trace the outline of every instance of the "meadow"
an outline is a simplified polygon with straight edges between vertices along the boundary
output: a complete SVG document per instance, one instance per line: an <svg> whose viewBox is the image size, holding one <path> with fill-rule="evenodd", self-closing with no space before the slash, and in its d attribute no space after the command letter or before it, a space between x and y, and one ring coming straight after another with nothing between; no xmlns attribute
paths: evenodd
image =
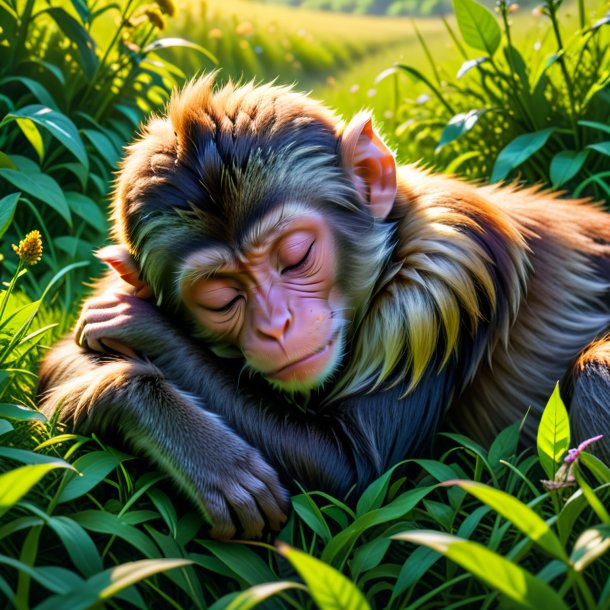
<svg viewBox="0 0 610 610"><path fill-rule="evenodd" d="M319 492L297 494L291 499L292 515L278 537L270 535L260 541L223 543L209 539L203 516L149 463L93 436L79 435L44 417L36 408L35 390L38 361L54 340L72 328L90 281L103 270L91 252L108 241L107 210L114 172L123 149L147 114L162 109L172 88L201 72L220 68L219 78L279 82L310 91L347 118L365 106L374 109L377 124L403 161L414 161L480 181L515 180L543 185L610 202L610 17L605 4L546 0L534 11L501 0L495 13L472 0L454 0L455 16L409 19L325 12L239 0L174 5L172 1L0 0L0 249L3 289L0 293L0 607L41 610L101 608L183 609L318 608L325 610L448 608L610 609L610 515L608 511L610 468L590 452L592 444L573 447L567 413L557 390L549 399L534 449L519 445L519 421L505 430L486 448L463 436L445 432L432 459L413 459L409 477L386 472L353 505Z"/></svg>

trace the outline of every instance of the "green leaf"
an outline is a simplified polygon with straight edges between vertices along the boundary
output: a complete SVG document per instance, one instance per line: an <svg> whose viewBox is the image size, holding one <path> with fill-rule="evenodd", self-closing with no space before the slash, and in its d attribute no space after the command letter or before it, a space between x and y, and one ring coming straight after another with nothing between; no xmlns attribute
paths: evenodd
<svg viewBox="0 0 610 610"><path fill-rule="evenodd" d="M72 213L81 218L88 224L99 232L105 234L107 230L106 218L97 203L90 198L78 192L66 191L64 195Z"/></svg>
<svg viewBox="0 0 610 610"><path fill-rule="evenodd" d="M25 86L41 104L48 106L54 109L58 109L54 99L47 89L39 82L31 78L20 76L9 76L0 80L0 88L4 85L9 83L18 82Z"/></svg>
<svg viewBox="0 0 610 610"><path fill-rule="evenodd" d="M63 460L50 455L42 454L27 450L14 447L0 446L0 457L6 458L18 462L29 465L38 464L53 464L58 465L60 464L64 467L71 470L75 470L73 466Z"/></svg>
<svg viewBox="0 0 610 610"><path fill-rule="evenodd" d="M554 128L546 128L546 129L531 133L520 135L514 139L500 151L495 163L492 173L491 182L496 182L507 177L511 171L529 158L544 146L554 131Z"/></svg>
<svg viewBox="0 0 610 610"><path fill-rule="evenodd" d="M394 539L401 540L423 545L433 549L456 563L492 588L501 592L523 608L534 610L549 608L556 610L568 610L568 607L556 591L544 582L519 566L482 545L447 534L425 530L407 532L393 536Z"/></svg>
<svg viewBox="0 0 610 610"><path fill-rule="evenodd" d="M603 123L599 122L582 120L583 121L578 121L578 125L592 128L610 134L610 124Z"/></svg>
<svg viewBox="0 0 610 610"><path fill-rule="evenodd" d="M225 606L226 610L250 610L268 598L282 591L293 589L303 589L303 586L298 583L286 581L267 583L256 585L240 593L232 598L229 604Z"/></svg>
<svg viewBox="0 0 610 610"><path fill-rule="evenodd" d="M402 517L411 510L427 495L437 487L435 485L421 488L417 488L407 491L385 506L371 511L360 516L351 524L336 535L328 544L324 550L322 556L323 561L337 565L341 564L357 540L367 529Z"/></svg>
<svg viewBox="0 0 610 610"><path fill-rule="evenodd" d="M329 527L322 513L317 505L308 494L301 494L292 497L291 502L294 510L307 525L313 531L326 543L331 539L332 535Z"/></svg>
<svg viewBox="0 0 610 610"><path fill-rule="evenodd" d="M504 467L499 460L507 460L516 454L518 447L520 428L520 422L515 422L501 431L496 437L490 447L488 454L488 460L490 465L496 473Z"/></svg>
<svg viewBox="0 0 610 610"><path fill-rule="evenodd" d="M111 513L98 510L88 510L72 515L73 519L89 531L115 536L127 542L148 558L155 558L159 556L159 552L158 548L150 538L140 530L126 522L126 518L121 517Z"/></svg>
<svg viewBox="0 0 610 610"><path fill-rule="evenodd" d="M200 45L184 39L175 37L170 38L165 38L156 40L145 47L144 46L143 53L146 54L163 49L170 48L180 47L192 49L197 51L205 56L215 64L219 63L217 58L209 51Z"/></svg>
<svg viewBox="0 0 610 610"><path fill-rule="evenodd" d="M249 585L255 585L259 583L274 580L275 576L265 562L252 550L244 546L230 545L210 540L204 540L201 544L212 553Z"/></svg>
<svg viewBox="0 0 610 610"><path fill-rule="evenodd" d="M95 49L95 42L88 32L70 15L63 8L52 8L45 10L55 21L59 27L64 33L69 41L75 43L78 49L80 57L80 64L88 80L91 80L95 72L99 62Z"/></svg>
<svg viewBox="0 0 610 610"><path fill-rule="evenodd" d="M40 411L20 405L9 403L0 403L0 417L22 420L39 421L46 422L47 418Z"/></svg>
<svg viewBox="0 0 610 610"><path fill-rule="evenodd" d="M583 571L588 565L601 556L610 548L610 525L605 524L596 526L583 532L576 541L570 559L575 570L579 572Z"/></svg>
<svg viewBox="0 0 610 610"><path fill-rule="evenodd" d="M601 142L590 145L586 148L594 150L606 156L610 156L610 141Z"/></svg>
<svg viewBox="0 0 610 610"><path fill-rule="evenodd" d="M153 560L143 560L125 563L106 570L93 576L67 593L50 597L37 606L33 610L55 610L59 608L68 608L72 610L87 610L100 604L114 597L126 588L157 573L164 572L191 564L191 561L183 559L157 559Z"/></svg>
<svg viewBox="0 0 610 610"><path fill-rule="evenodd" d="M12 223L16 209L21 193L12 193L0 199L0 237L2 237Z"/></svg>
<svg viewBox="0 0 610 610"><path fill-rule="evenodd" d="M454 10L459 29L466 44L478 50L485 51L491 56L495 53L500 43L502 37L502 33L499 25L494 15L485 7L474 0L453 0Z"/></svg>
<svg viewBox="0 0 610 610"><path fill-rule="evenodd" d="M43 161L45 154L44 143L41 135L35 123L29 119L21 118L16 118L16 122L23 133L34 149L41 163Z"/></svg>
<svg viewBox="0 0 610 610"><path fill-rule="evenodd" d="M7 421L5 420L0 420L0 436L1 436L10 432L14 430L14 426Z"/></svg>
<svg viewBox="0 0 610 610"><path fill-rule="evenodd" d="M28 465L16 468L0 475L0 517L4 514L26 494L48 473L53 470L60 468L66 468L65 462L59 460L54 462L42 464Z"/></svg>
<svg viewBox="0 0 610 610"><path fill-rule="evenodd" d="M542 466L549 480L553 480L560 465L562 458L569 448L570 442L570 432L568 414L559 392L559 384L557 384L543 412L538 430L537 441L537 451Z"/></svg>
<svg viewBox="0 0 610 610"><path fill-rule="evenodd" d="M47 523L61 541L73 563L84 576L92 576L103 569L103 564L102 559L94 543L89 535L80 524L68 517L62 516L50 518Z"/></svg>
<svg viewBox="0 0 610 610"><path fill-rule="evenodd" d="M550 176L551 182L554 187L558 187L567 182L577 174L583 166L588 156L588 149L580 151L562 151L556 154L553 158L550 165Z"/></svg>
<svg viewBox="0 0 610 610"><path fill-rule="evenodd" d="M59 185L54 179L47 175L37 172L26 173L22 171L0 168L0 175L18 189L31 195L52 208L71 226L72 223L70 211L62 190Z"/></svg>
<svg viewBox="0 0 610 610"><path fill-rule="evenodd" d="M303 552L282 543L278 547L278 552L289 561L305 582L314 601L321 610L370 610L370 606L358 588L341 573L323 562Z"/></svg>
<svg viewBox="0 0 610 610"><path fill-rule="evenodd" d="M441 556L433 549L421 546L417 548L409 556L402 566L392 592L392 600L402 594L410 587L419 581Z"/></svg>
<svg viewBox="0 0 610 610"><path fill-rule="evenodd" d="M531 539L550 555L566 563L568 562L568 557L558 538L544 520L534 511L524 503L506 492L481 483L463 480L465 481L451 481L446 484L456 485L463 489L494 510L510 522L523 533Z"/></svg>
<svg viewBox="0 0 610 610"><path fill-rule="evenodd" d="M76 473L68 475L68 479L58 499L58 503L63 503L82 496L87 493L97 485L113 470L119 465L121 460L116 456L104 451L94 451L84 455L76 460L73 465L79 474Z"/></svg>
<svg viewBox="0 0 610 610"><path fill-rule="evenodd" d="M456 115L451 118L443 130L438 144L434 152L437 153L447 144L455 140L472 129L477 123L481 116L492 109L474 109L465 113L461 113Z"/></svg>
<svg viewBox="0 0 610 610"><path fill-rule="evenodd" d="M36 104L26 106L6 115L2 122L0 127L12 120L20 120L27 119L46 129L72 153L81 163L84 167L89 167L89 160L82 140L75 125L67 116L62 113L40 104Z"/></svg>
<svg viewBox="0 0 610 610"><path fill-rule="evenodd" d="M584 451L580 455L579 459L581 467L583 465L587 467L596 478L600 484L606 484L610 483L610 468L596 456Z"/></svg>

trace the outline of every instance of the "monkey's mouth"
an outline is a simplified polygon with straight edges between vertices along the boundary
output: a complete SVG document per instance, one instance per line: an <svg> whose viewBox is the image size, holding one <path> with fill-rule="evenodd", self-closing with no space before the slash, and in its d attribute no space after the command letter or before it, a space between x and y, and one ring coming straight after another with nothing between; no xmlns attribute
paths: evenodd
<svg viewBox="0 0 610 610"><path fill-rule="evenodd" d="M340 330L337 330L326 344L311 354L290 363L274 371L265 373L266 377L273 381L282 382L302 383L307 385L313 381L318 382L332 372L336 358L336 348L340 334Z"/></svg>

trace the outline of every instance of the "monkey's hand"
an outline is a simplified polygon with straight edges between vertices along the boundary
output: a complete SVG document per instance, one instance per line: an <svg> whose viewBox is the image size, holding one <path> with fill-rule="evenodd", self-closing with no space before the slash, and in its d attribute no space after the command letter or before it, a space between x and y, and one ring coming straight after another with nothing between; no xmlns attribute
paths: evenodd
<svg viewBox="0 0 610 610"><path fill-rule="evenodd" d="M229 539L238 535L247 539L260 538L267 525L274 531L278 531L286 520L288 507L287 494L281 485L274 469L269 466L259 452L218 421L218 425L206 425L203 436L207 438L206 450L197 449L194 461L200 463L196 472L190 472L190 464L178 463L178 472L173 474L178 480L186 478L187 487L190 487L202 510L211 524L210 534L217 539ZM205 413L206 417L215 417L209 413ZM191 437L191 443L197 440Z"/></svg>
<svg viewBox="0 0 610 610"><path fill-rule="evenodd" d="M132 358L138 354L151 357L167 348L175 334L168 321L154 304L139 297L118 292L109 292L100 296L91 298L85 302L74 332L75 340L78 345L100 353L119 353Z"/></svg>

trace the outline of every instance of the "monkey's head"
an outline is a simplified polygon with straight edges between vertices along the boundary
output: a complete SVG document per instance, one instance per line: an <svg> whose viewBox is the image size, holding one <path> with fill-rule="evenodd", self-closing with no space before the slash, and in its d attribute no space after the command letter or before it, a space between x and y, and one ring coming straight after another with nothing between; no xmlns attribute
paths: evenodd
<svg viewBox="0 0 610 610"><path fill-rule="evenodd" d="M391 226L385 220L396 198L396 169L393 155L374 131L368 114L359 114L346 126L318 102L284 87L250 85L214 88L213 75L192 83L171 99L167 118L151 119L140 138L130 148L118 180L114 208L114 237L121 246L112 246L102 254L142 296L152 295L163 309L184 321L220 355L241 354L249 366L282 390L306 392L324 383L341 364L344 348L388 261Z"/></svg>

